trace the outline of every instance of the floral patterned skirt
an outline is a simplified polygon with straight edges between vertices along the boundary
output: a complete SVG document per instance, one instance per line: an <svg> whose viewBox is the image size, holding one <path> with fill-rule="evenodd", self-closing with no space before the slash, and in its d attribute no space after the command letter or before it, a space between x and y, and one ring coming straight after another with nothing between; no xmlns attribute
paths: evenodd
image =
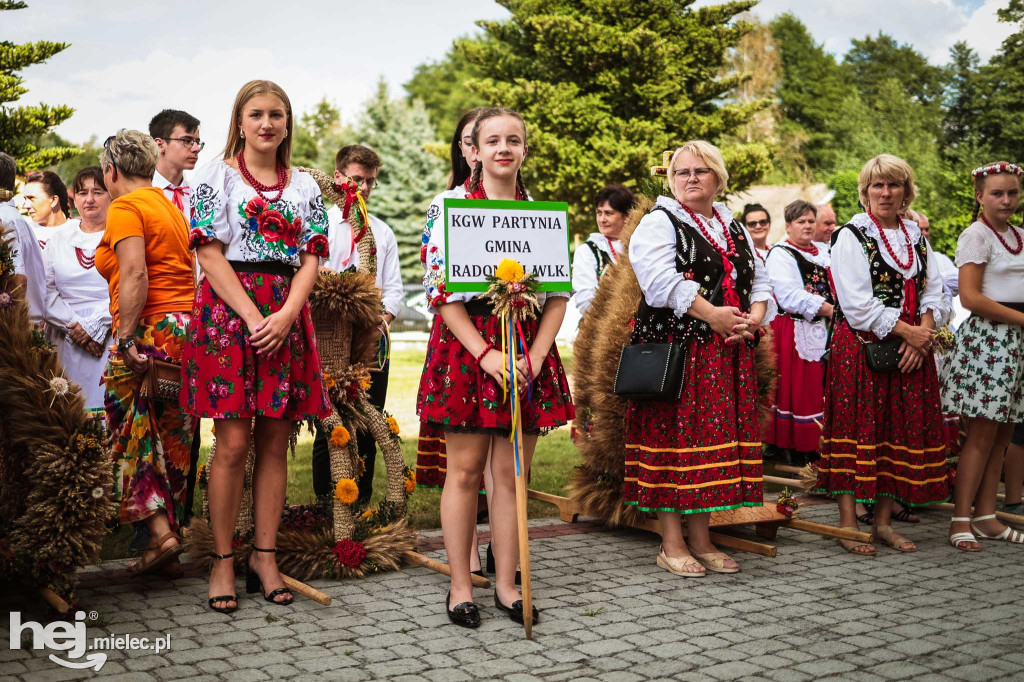
<svg viewBox="0 0 1024 682"><path fill-rule="evenodd" d="M995 322L972 315L957 329L955 350L944 363L942 378L942 391L943 407L946 412L970 418L978 417L1005 423L1024 421L1024 327Z"/></svg>
<svg viewBox="0 0 1024 682"><path fill-rule="evenodd" d="M858 502L873 502L880 496L892 497L907 506L921 506L945 501L950 493L946 469L946 441L935 362L930 352L919 370L906 374L899 372L875 372L867 367L863 345L844 319L835 324L827 372L821 458L818 463L818 490L832 494L853 494Z"/></svg>
<svg viewBox="0 0 1024 682"><path fill-rule="evenodd" d="M462 346L443 322L440 315L435 315L433 322L417 398L417 411L422 421L435 425L446 431L481 432L509 435L510 431L511 413L509 400L502 394L502 388L493 378L481 371L474 356ZM523 432L537 435L570 422L575 417L568 382L556 347L554 343L544 361L532 386L532 395L523 394L521 401ZM501 348L500 319L489 312L489 308L479 304L467 306L471 321L487 342ZM539 319L524 321L522 326L527 345L532 343L539 325Z"/></svg>
<svg viewBox="0 0 1024 682"><path fill-rule="evenodd" d="M196 292L191 322L183 355L183 377L181 402L191 415L202 418L249 418L260 416L297 421L328 416L330 409L308 303L304 305L284 342L272 356L259 356L249 342L249 332L239 315L218 296L205 277ZM287 300L290 281L283 275L243 272L237 274L242 286L265 317L279 310Z"/></svg>
<svg viewBox="0 0 1024 682"><path fill-rule="evenodd" d="M142 378L126 366L118 353L111 351L104 378L106 389L104 404L107 428L112 438L111 456L114 463L114 498L119 505L118 518L121 523L140 521L161 510L166 511L172 529L177 530L186 513L185 505L190 464L190 453L195 421L173 402L141 399L137 394ZM134 335L139 353L169 362L180 363L188 316L185 312L149 315L141 319Z"/></svg>
<svg viewBox="0 0 1024 682"><path fill-rule="evenodd" d="M728 345L716 335L708 341L690 341L688 362L680 401L630 401L625 416L625 503L647 511L667 511L686 514L762 505L762 448L757 410L758 399L753 350L744 344Z"/></svg>
<svg viewBox="0 0 1024 682"><path fill-rule="evenodd" d="M794 320L787 315L778 315L771 323L777 359L778 378L769 421L764 434L765 443L802 452L814 452L818 451L823 416L824 382L826 363L822 361L812 362L799 356L794 339Z"/></svg>
<svg viewBox="0 0 1024 682"><path fill-rule="evenodd" d="M447 469L447 461L444 436L443 430L437 425L421 421L417 449L416 478L417 486L427 488L443 488Z"/></svg>

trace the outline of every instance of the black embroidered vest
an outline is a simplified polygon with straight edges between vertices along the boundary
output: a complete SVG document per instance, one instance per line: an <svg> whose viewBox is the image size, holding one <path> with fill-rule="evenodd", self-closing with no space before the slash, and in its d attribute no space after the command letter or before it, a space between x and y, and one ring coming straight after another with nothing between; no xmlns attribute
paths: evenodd
<svg viewBox="0 0 1024 682"><path fill-rule="evenodd" d="M884 306L898 309L902 307L904 284L904 276L885 261L876 241L867 235L865 229L850 223L836 230L832 236L833 247L841 230L850 230L860 242L868 260L871 277L873 297L879 300ZM915 256L920 266L917 273L911 278L915 281L919 302L927 281L927 241L921 237L914 248ZM835 304L837 313L841 315L841 310L837 299ZM915 324L919 314L915 312Z"/></svg>
<svg viewBox="0 0 1024 682"><path fill-rule="evenodd" d="M590 249L594 256L596 263L596 274L599 281L606 269L612 262L610 255L601 249L593 242L588 240L583 243Z"/></svg>
<svg viewBox="0 0 1024 682"><path fill-rule="evenodd" d="M676 234L676 271L684 274L685 278L700 283L700 296L710 298L724 271L721 256L696 228L681 221L664 207L654 207L669 216ZM689 336L705 342L714 334L709 324L688 315L676 316L671 308L651 308L642 298L640 307L635 317L631 343L650 343L681 342ZM741 302L741 310L749 311L755 267L752 246L746 239L741 225L735 219L728 227L738 254L730 259L737 275L734 285ZM722 305L724 284L710 303L718 306Z"/></svg>
<svg viewBox="0 0 1024 682"><path fill-rule="evenodd" d="M823 297L829 304L834 304L834 299L829 282L829 269L812 262L807 258L796 248L784 243L778 243L772 249L784 249L790 252L796 260L805 290L809 293ZM802 315L788 311L783 311L779 308L781 312L794 319L802 320L806 319ZM823 318L815 316L812 322Z"/></svg>

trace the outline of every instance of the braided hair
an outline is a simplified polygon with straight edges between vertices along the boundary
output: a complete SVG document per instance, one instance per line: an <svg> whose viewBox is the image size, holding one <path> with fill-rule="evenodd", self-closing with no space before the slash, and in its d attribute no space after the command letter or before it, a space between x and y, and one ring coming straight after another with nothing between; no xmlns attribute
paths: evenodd
<svg viewBox="0 0 1024 682"><path fill-rule="evenodd" d="M479 138L482 123L487 119L508 116L517 119L523 128L525 145L526 141L526 127L525 122L519 113L503 107L481 109L473 129L472 137L474 146L480 149ZM482 161L478 161L474 167L471 179L471 187L476 188L482 180ZM529 194L522 178L521 168L517 170L516 183L517 192L525 199Z"/></svg>

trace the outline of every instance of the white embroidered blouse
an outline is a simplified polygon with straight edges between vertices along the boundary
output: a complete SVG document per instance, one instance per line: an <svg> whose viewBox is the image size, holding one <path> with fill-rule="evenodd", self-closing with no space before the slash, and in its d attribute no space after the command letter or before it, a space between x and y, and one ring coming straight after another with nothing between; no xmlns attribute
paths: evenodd
<svg viewBox="0 0 1024 682"><path fill-rule="evenodd" d="M984 264L985 268L982 283L982 294L995 301L1006 302L1024 302L1024 249L1015 255L1005 248L991 228L977 220L960 234L955 255L957 268L969 263ZM1012 247L1016 248L1024 237L1024 229L1012 226L1002 236L1004 241Z"/></svg>
<svg viewBox="0 0 1024 682"><path fill-rule="evenodd" d="M676 317L682 317L689 309L698 296L700 284L687 278L676 270L676 234L670 219L663 211L652 211L642 218L629 241L629 258L647 303L651 307L672 309ZM777 313L777 306L772 295L771 283L761 258L754 257L754 277L750 299L751 303L766 302L767 306L761 325L768 325ZM679 220L694 227L698 227L675 199L661 195L655 205L665 207ZM726 249L725 226L713 218L704 220L705 228L719 246ZM726 224L732 223L733 213L723 203L715 202L713 206ZM747 244L752 244L749 233L744 226L742 230ZM738 277L735 268L731 277Z"/></svg>
<svg viewBox="0 0 1024 682"><path fill-rule="evenodd" d="M304 251L323 258L329 255L327 214L319 187L310 174L293 169L289 182L279 199L268 205L251 186L244 182L240 174L223 160L217 160L199 169L193 178L190 202L190 245L194 248L216 240L223 244L225 258L230 261L256 262L277 261L296 267L300 265L299 252Z"/></svg>

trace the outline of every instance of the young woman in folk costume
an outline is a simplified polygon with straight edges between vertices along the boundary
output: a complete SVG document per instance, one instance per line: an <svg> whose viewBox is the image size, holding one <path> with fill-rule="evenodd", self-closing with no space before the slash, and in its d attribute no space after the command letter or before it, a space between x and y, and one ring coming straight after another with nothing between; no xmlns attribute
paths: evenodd
<svg viewBox="0 0 1024 682"><path fill-rule="evenodd" d="M771 323L778 362L778 379L771 417L764 436L765 443L793 451L798 461L816 461L821 429L825 367L823 357L827 349L827 320L832 317L833 301L829 283L830 257L826 245L813 242L817 211L813 204L798 199L785 207L786 238L774 246L768 255L766 265L774 294L781 313Z"/></svg>
<svg viewBox="0 0 1024 682"><path fill-rule="evenodd" d="M944 365L942 398L945 411L961 415L969 421L966 440L961 448L954 489L955 511L950 531L950 544L963 551L979 551L978 538L1024 544L1024 534L1001 524L995 517L998 487L1005 452L1016 423L1024 421L1024 231L1008 223L1020 203L1022 167L999 161L976 169L973 174L976 197L975 220L959 237L956 255L961 303L972 315L957 329L955 351Z"/></svg>
<svg viewBox="0 0 1024 682"><path fill-rule="evenodd" d="M894 531L891 523L894 500L910 508L942 502L949 496L945 465L945 443L938 382L932 348L933 331L949 315L932 249L915 223L901 219L898 212L912 203L916 193L913 171L904 160L884 153L867 162L859 175L860 200L868 209L832 234L831 274L835 295L835 310L826 380L821 456L819 462L818 489L839 497L840 527L857 528L855 502L874 503L873 543L881 542L901 552L917 551L914 543ZM899 355L898 368L885 372L886 363L868 365L868 355L886 346L864 346L882 341L895 342ZM848 553L875 555L873 544L839 540Z"/></svg>
<svg viewBox="0 0 1024 682"><path fill-rule="evenodd" d="M197 289L184 357L182 397L193 416L214 419L218 451L209 476L209 511L214 543L209 605L216 611L230 612L237 609L232 558L232 537L239 509L250 437L251 421L255 416L256 462L253 476L255 531L247 561L247 592L262 591L266 600L282 605L291 603L293 597L283 583L273 554L285 495L287 472L286 449L295 421L326 417L330 412L307 299L315 281L320 257L328 256L327 216L319 188L311 175L289 168L293 121L289 98L277 84L259 79L245 84L236 97L224 156L196 172L191 200L191 242L206 276Z"/></svg>
<svg viewBox="0 0 1024 682"><path fill-rule="evenodd" d="M469 565L479 483L490 452L492 477L488 484L489 510L496 563L495 606L517 622L523 622L521 597L514 583L518 554L513 446L510 440L510 404L501 387L511 379L502 363L500 322L489 301L473 293L450 293L445 290L444 232L436 222L426 247L427 272L424 281L430 307L437 309L417 399L419 418L444 430L447 453L447 470L441 502L441 521L452 578L445 608L451 621L465 627L477 627L480 622L479 609L473 602ZM574 416L567 380L554 341L564 314L568 294L538 294L542 315L523 324L528 356L519 357L518 374L531 380L533 400L522 402L523 451L526 476L539 434L570 422ZM479 113L471 138L478 161L470 180L471 199L528 200L519 172L527 151L525 126L518 113L496 107Z"/></svg>
<svg viewBox="0 0 1024 682"><path fill-rule="evenodd" d="M720 151L706 141L691 141L674 152L667 171L672 197L659 197L653 210L640 221L629 242L629 256L643 295L630 343L683 343L689 355L679 400L629 402L626 412L625 503L658 514L663 542L656 564L676 575L699 578L709 571L725 573L739 572L738 564L711 544L709 529L711 511L762 505L762 463L754 356L759 326L769 323L777 312L765 266L754 252L751 236L724 204L713 201L727 186L728 176ZM683 535L681 515L687 515L687 542Z"/></svg>
<svg viewBox="0 0 1024 682"><path fill-rule="evenodd" d="M479 115L485 108L479 107L466 112L457 124L450 147L451 167L447 189L433 199L427 213L427 219L422 233L421 262L426 268L427 260L427 248L435 226L443 222L443 202L445 198L467 198L472 192L470 186L472 171L477 162L472 143L473 128ZM443 428L421 420L417 451L416 477L417 487L443 489L447 467L447 459ZM475 527L471 544L470 563L471 572L481 576L485 574L480 561L477 536ZM485 490L485 481L490 476L489 465L481 481L481 488L478 500L478 520L487 514ZM493 554L489 543L488 548L488 570L493 571Z"/></svg>

